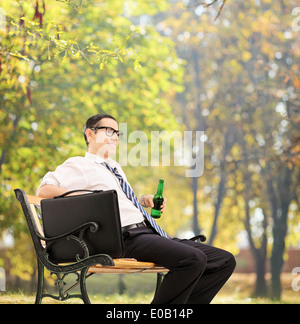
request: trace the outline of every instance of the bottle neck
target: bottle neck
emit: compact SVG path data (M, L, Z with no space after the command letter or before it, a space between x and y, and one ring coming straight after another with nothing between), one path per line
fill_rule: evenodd
M157 194L161 196L163 195L163 192L164 180L160 180L158 185Z

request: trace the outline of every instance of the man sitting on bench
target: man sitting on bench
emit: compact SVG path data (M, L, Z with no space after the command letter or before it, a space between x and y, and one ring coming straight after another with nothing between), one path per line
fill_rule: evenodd
M120 134L117 121L110 115L99 114L88 119L85 126L84 135L88 150L85 157L74 157L69 159L53 172L48 172L43 179L37 193L39 197L50 198L60 195L68 191L81 189L98 190L116 190L118 194L121 222L123 232L125 248L125 258L133 258L139 261L153 262L170 270L165 277L161 286L152 303L157 304L209 304L234 271L236 263L232 254L226 251L200 243L176 238L170 238L157 224L145 210L144 207L153 207L153 195L146 195L141 198L137 198L132 190L120 165L115 161L109 158L116 150ZM167 199L165 199L160 211L165 211Z

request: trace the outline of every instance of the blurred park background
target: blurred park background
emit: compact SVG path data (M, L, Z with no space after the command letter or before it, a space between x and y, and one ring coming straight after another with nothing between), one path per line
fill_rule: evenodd
M84 124L89 117L100 112L108 113L116 117L120 123L127 123L127 135L137 130L145 132L150 140L152 131L168 132L205 131L201 139L204 144L204 173L199 177L186 177L186 160L175 164L176 145L172 145L170 166L151 166L150 157L148 166L129 164L123 168L137 195L154 194L160 178L165 180L164 194L168 199L168 208L159 222L171 236L191 237L201 232L207 235L209 244L230 250L237 258L237 268L234 276L225 288L226 296L240 298L263 298L284 299L286 292L292 302L300 302L299 284L292 270L300 266L300 213L299 209L300 155L300 2L296 0L121 0L0 0L0 267L5 269L7 293L18 292L17 302L23 301L20 291L25 294L34 291L37 277L35 256L23 214L12 189L23 188L27 193L34 194L43 176L70 157L85 154L86 149L82 134ZM132 284L134 280L116 276L116 279L103 279L99 286L111 281L113 288L107 288L106 294L137 295L144 302L148 283ZM136 154L142 154L143 147L135 143L128 143L128 149L135 147ZM200 147L194 145L195 155Z

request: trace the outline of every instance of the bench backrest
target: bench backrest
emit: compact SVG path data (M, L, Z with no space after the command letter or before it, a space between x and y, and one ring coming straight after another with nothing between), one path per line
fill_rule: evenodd
M20 203L23 210L33 242L36 251L39 256L43 251L45 247L45 242L40 239L37 235L44 236L44 234L39 215L39 209L42 198L29 195L26 195L22 189L14 189L16 197Z

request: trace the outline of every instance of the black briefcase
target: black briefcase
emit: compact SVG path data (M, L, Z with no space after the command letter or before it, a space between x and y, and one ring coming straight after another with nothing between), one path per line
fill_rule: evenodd
M89 251L89 256L100 254L107 254L114 258L121 258L124 253L124 245L120 219L118 199L116 190L102 191L76 190L51 199L45 199L41 201L42 218L45 237L52 238L69 232L88 222L95 222L98 226L98 231L93 233L88 229L84 231L83 240L86 244ZM82 259L85 255L84 251L79 242L73 239L65 240L52 243L48 243L47 253L49 253L49 258L52 262L57 263L72 262L77 261L78 257ZM81 194L74 196L66 196L77 191L88 191L88 194Z

